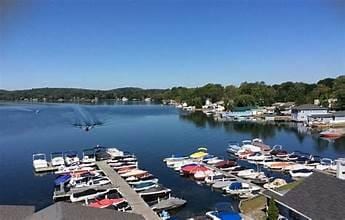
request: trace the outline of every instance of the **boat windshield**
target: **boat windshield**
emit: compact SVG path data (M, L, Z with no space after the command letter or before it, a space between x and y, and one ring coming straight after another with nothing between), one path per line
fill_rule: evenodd
M55 152L51 153L51 158L63 157L63 153L61 152Z
M46 160L46 155L44 154L34 154L33 156L33 160Z

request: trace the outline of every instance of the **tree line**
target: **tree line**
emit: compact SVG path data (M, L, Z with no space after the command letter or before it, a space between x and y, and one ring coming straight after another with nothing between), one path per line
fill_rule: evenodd
M174 100L181 103L185 102L189 105L193 105L199 108L205 103L206 99L210 99L212 102L223 101L227 109L232 109L233 107L254 106L267 106L277 102L294 102L298 104L313 103L315 99L319 99L321 105L328 106L328 99L337 99L335 109L345 109L345 74L336 78L326 78L321 80L316 83L290 82L286 82L279 84L269 85L264 82L242 82L239 86L231 85L224 86L220 84L207 84L201 87L192 88L182 87L175 87L167 89L144 89L131 87L108 90L97 90L66 88L42 88L26 90L16 90L14 91L0 90L0 100L14 101L27 99L38 98L41 102L44 97L47 101L55 101L62 98L66 101L71 101L77 98L87 100L93 100L96 96L99 100L114 99L125 97L131 100L142 100L149 97L156 101L170 100Z

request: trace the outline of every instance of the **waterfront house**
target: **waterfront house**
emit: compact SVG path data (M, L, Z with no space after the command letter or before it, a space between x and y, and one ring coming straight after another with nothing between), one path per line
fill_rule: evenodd
M310 115L307 120L308 124L312 126L315 125L331 125L329 126L335 125L339 125L344 124L345 126L345 111L338 111L338 112L322 114Z
M256 115L256 108L252 107L235 107L231 112L227 112L223 115L226 117L235 118L246 118L251 117L255 115Z
M304 104L293 108L292 107L291 114L292 121L301 122L307 122L308 120L308 116L315 115L321 115L326 114L328 113L328 109L324 107L316 106L318 105L308 104Z
M270 199L274 198L274 199L279 210L279 214L290 220L307 220L311 219L315 220L338 219L344 219L345 215L345 211L344 207L345 201L345 193L342 192L345 188L345 181L324 173L317 171L315 171L312 175L305 179L294 188L287 191L277 192L270 190L263 191L263 195L267 198L267 205Z
M0 205L0 219L19 220L24 220L22 219L31 220L64 220L87 219L100 219L104 220L108 219L125 220L144 220L144 218L140 215L132 213L121 212L110 209L103 209L93 208L85 206L78 204L62 202L57 202L35 213L35 206L18 206Z

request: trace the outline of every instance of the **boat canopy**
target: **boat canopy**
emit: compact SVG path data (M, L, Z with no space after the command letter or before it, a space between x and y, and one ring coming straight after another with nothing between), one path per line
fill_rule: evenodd
M196 152L190 155L191 158L195 159L204 157L208 155L208 153L201 151L197 151L199 152Z
M242 188L242 183L240 182L235 182L231 184L229 188L231 189L229 190L237 190Z
M75 151L67 151L69 152L65 152L65 156L70 157L76 157L77 156L77 152Z
M54 180L54 182L56 186L67 183L71 178L71 176L69 175L63 175L61 176L60 176Z
M200 147L199 146L198 151L202 151L207 152L209 150L205 147Z

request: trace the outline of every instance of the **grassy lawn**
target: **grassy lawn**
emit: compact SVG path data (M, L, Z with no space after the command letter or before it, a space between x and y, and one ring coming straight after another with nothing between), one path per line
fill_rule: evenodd
M255 210L259 210L265 207L266 202L266 198L264 196L260 195L256 197L246 201L243 201L240 208L242 213L246 214L247 213L253 212Z

